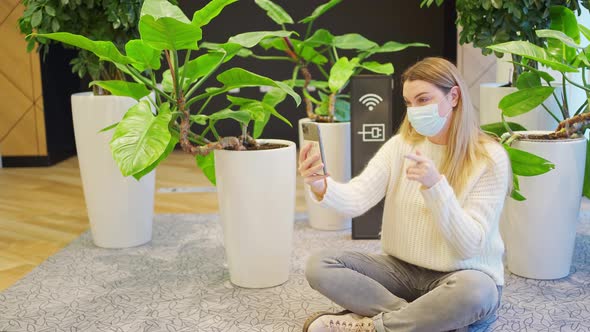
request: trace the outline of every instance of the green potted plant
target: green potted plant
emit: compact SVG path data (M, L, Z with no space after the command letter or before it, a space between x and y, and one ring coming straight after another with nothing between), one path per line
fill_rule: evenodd
M558 15L551 12L551 6L556 5L562 5L572 10L580 12L578 0L543 0L539 1L519 0L486 0L480 1L456 0L457 19L456 23L461 29L459 35L459 41L461 45L472 43L474 47L481 49L482 55L489 55L494 54L498 57L497 66L496 82L484 83L480 85L480 99L479 108L481 124L501 123L500 111L497 107L499 101L505 96L515 91L518 78L523 71L522 67L516 64L520 62L520 58L517 54L507 58L500 52L495 52L487 47L491 45L511 41L527 41L540 47L545 47L546 40L536 35L535 31L541 29L548 29L561 23L553 19ZM551 130L555 128L562 118L555 119L545 112L533 112L519 115L514 120L528 129ZM553 113L558 113L562 90L555 90L555 95L544 103ZM435 3L440 6L445 0L421 0L421 6L429 6ZM537 68L538 64L535 60L528 62L530 66ZM566 86L571 91L572 87Z
M508 200L506 208L506 236L508 267L512 272L525 277L540 279L556 279L569 275L575 240L576 228L582 193L590 198L590 157L587 153L588 143L583 134L590 124L588 104L590 89L586 82L586 71L590 66L590 62L585 51L587 46L580 45L580 34L590 38L590 29L578 24L574 13L566 7L556 6L551 8L554 29L540 29L535 32L538 37L548 40L544 48L527 41L512 41L490 46L490 50L515 55L523 59L515 64L523 70L516 83L517 91L505 96L499 103L502 119L532 112L558 89L563 89L563 103L559 104L560 115L563 119L554 131L514 131L510 124L504 122L507 131L501 141L506 147L510 155L515 176L525 176L519 180L515 177L514 187L527 197L526 203L518 192L516 196L517 200ZM512 152L514 148L526 151L552 163L543 167L556 169L538 176L528 177L539 174L533 169L522 166ZM554 86L554 75L529 65L530 59L559 73L563 82L567 81L582 92L587 98L579 105L575 104L562 86ZM580 73L584 84L579 84L568 78L568 73ZM549 108L542 111L549 113Z
M135 81L112 80L91 82L116 95L131 97L139 102L128 109L121 120L103 130L114 130L110 144L113 157L123 176L141 179L165 159L179 142L182 149L195 157L198 165L212 182L217 184L221 218L231 281L240 287L269 287L285 282L289 273L295 198L295 143L281 140L257 139L248 134L248 128L253 124L255 135L261 134L265 124L265 118L272 115L290 123L274 109L289 94L299 105L301 98L288 85L237 67L228 68L213 78L221 65L231 60L242 48L256 46L260 41L273 36L289 36L291 32L280 31L247 33L234 36L226 43L206 52L199 52L203 26L220 14L223 8L237 0L213 0L188 18L181 9L165 0L146 0L142 7L139 23L140 38L126 42L124 54L118 50L112 41L94 41L80 35L66 33L36 34L32 35L58 41L91 51L104 61L112 63ZM261 101L227 94L232 89L265 86L272 88ZM242 133L236 137L223 137L216 131L216 122L228 119L240 122ZM220 110L209 110L208 105L213 97L227 97L227 106ZM162 59L168 67L159 85L154 71L160 67ZM215 138L213 142L204 136L210 131ZM272 204L267 204L270 194L274 197ZM179 57L179 51L186 51L185 57ZM152 92L155 98L146 98Z
M272 37L261 42L260 47L241 51L242 55L267 61L279 61L291 63L293 70L292 78L284 83L301 89L307 116L299 121L299 142L303 144L302 126L304 122L315 121L320 127L325 153L325 161L329 168L330 174L335 180L345 182L351 178L350 143L350 96L346 90L352 76L366 71L382 75L392 75L395 69L391 63L379 63L368 59L375 54L398 52L409 47L429 47L421 43L404 44L392 41L380 45L355 32L336 36L326 29L314 29L314 23L342 0L330 0L314 8L308 16L296 21L280 6L270 0L256 0L255 3L286 33L288 29L306 31L302 34ZM309 215L310 225L316 229L331 230L351 228L351 218L321 207L311 202L310 192L305 194ZM313 73L317 73L318 77L314 79Z
M148 174L139 181L131 181L122 176L112 158L108 144L110 134L96 134L100 129L121 119L128 108L137 103L133 98L112 95L98 84L94 84L91 92L74 93L71 97L72 116L77 153L89 221L94 243L101 247L112 248L133 247L147 242L151 239L155 185L155 171ZM129 40L138 36L138 23L142 0L120 1L105 0L101 1L24 0L25 10L19 21L20 31L28 35L34 31L38 34L53 33L59 31L88 36L92 40L112 40L115 48L122 48ZM73 72L83 79L89 78L94 81L103 80L124 80L126 75L111 62L103 61L89 50L79 49L70 64ZM43 53L51 52L53 40L42 37L28 38L28 50L33 50L35 45L39 45L38 50Z

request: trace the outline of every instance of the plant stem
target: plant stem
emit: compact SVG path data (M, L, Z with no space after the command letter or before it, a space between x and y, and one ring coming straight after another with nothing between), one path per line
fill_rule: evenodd
M219 141L220 137L215 128L214 129L215 122L211 121L209 123L209 127L211 130L217 141L218 139Z
M583 90L587 93L590 92L590 89L584 86L580 85L577 83L566 77L568 76L564 75L565 80L571 84Z
M555 120L559 123L560 121L547 107L546 105L542 103L541 105Z
M318 64L316 64L317 67L322 74L326 79L329 79L329 75L328 74L323 67Z
M202 112L205 108L212 98L214 96L209 96L207 100L204 103L199 110L197 114L201 114Z
M181 89L184 89L184 83L186 76L186 74L184 70L184 65L190 61L191 50L190 49L186 51L185 59L182 65L183 69L181 75L180 74Z
M291 62L295 62L292 58L284 56L262 56L254 54L251 54L251 56L257 59L266 60L282 60Z
M126 66L130 73L144 84L151 88L158 93L165 97L172 102L173 98L172 97L158 88L157 85L153 85L152 82L147 79L136 69L130 65Z
M585 101L578 109L575 113L574 116L579 115L584 109L585 108L588 106L588 100L585 100Z
M335 46L332 47L332 48L335 58L336 62L339 58L339 57Z
M305 37L304 40L308 39L311 32L312 27L313 23L313 21L310 21L308 24L306 31Z
M174 51L169 54L171 54L172 62L174 73L173 77L175 81L175 89L177 101L178 103L182 97L182 89L179 72L178 61L178 54L176 50L174 50Z
M154 70L150 70L150 74L153 86L157 86L156 77L154 72L152 71ZM160 95L157 93L155 93L157 104L160 105L162 104Z
M562 80L563 100L563 104L564 120L569 118L569 113L567 96L566 87L566 73L562 74Z
M190 98L195 91L216 71L223 62L227 55L227 53L225 53L217 65L213 68L204 76L189 90L185 96L186 99ZM188 106L188 101L187 103L187 108Z
M552 94L562 114L562 116L564 116L563 109L563 107L561 103L560 103L558 98L556 94L555 93L554 91Z
M294 68L292 75L292 85L294 86L298 75L299 67L297 64Z

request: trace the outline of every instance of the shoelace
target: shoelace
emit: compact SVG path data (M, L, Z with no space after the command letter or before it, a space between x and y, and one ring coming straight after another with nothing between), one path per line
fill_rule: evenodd
M362 322L358 322L354 324L351 322L340 322L339 320L333 321L335 320L330 320L329 325L330 329L336 329L336 331L349 332L358 332L373 331L372 327L372 323L368 322L366 323Z

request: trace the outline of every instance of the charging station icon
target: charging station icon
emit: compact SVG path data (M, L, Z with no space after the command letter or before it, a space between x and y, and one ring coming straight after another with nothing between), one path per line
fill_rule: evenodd
M380 142L385 141L385 124L363 124L362 131L359 131L358 134L362 135L363 142Z

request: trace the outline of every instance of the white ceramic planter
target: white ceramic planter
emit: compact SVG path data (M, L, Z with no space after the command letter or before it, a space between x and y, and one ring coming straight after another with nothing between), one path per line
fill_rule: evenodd
M501 122L501 111L498 107L499 102L503 97L518 90L513 87L502 87L500 83L484 83L480 85L480 124L485 124ZM557 127L558 122L550 116L541 105L527 113L511 118L506 117L506 121L514 122L522 125L528 130L553 130ZM544 103L552 113L561 119L561 113L555 100L553 97L549 97ZM561 89L557 89L555 94L561 99L562 94Z
M519 177L521 193L526 197L525 201L519 202L509 198L506 203L503 235L506 246L508 269L513 273L524 277L538 279L554 279L566 277L569 273L573 253L583 185L586 150L586 138L552 141L524 140L516 141L512 147L538 155L555 164L555 169L542 175L533 177Z
M109 144L113 131L98 133L101 129L121 120L126 111L137 102L133 98L114 96L95 96L90 93L72 94L71 101L76 145L86 204L94 243L99 247L112 248L121 248L137 246L151 241L155 184L155 170L148 174L139 181L132 177L123 177L118 167L113 159Z
M224 244L231 282L237 286L249 288L262 288L280 285L288 280L290 269L295 202L296 178L296 146L294 142L268 139L258 141L262 143L266 142L289 145L287 147L269 150L241 151L215 150L215 166L220 214L224 237Z
M351 153L350 122L342 123L318 123L324 148L325 163L328 172L334 180L344 183L348 182L351 178ZM308 210L310 226L319 230L338 230L349 229L351 226L351 218L340 214L334 210L321 207L313 202L308 192L306 191L305 198ZM299 138L300 148L303 144L302 123L310 121L309 117L299 120Z

